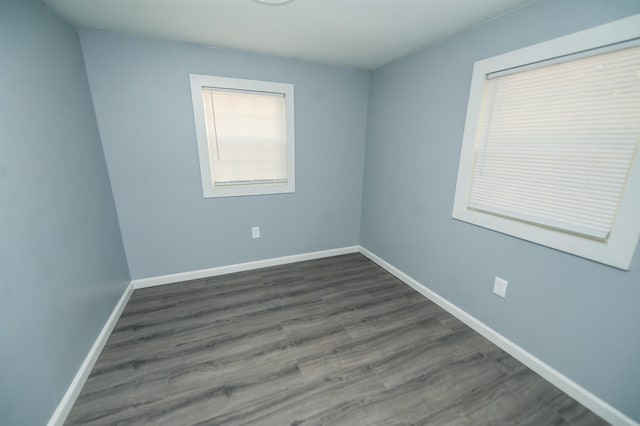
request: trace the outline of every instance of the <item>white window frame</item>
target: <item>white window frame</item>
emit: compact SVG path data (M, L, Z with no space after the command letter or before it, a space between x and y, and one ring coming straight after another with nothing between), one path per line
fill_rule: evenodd
M629 269L640 235L640 155L636 155L614 225L606 241L601 241L492 214L468 208L477 139L477 135L487 76L492 73L630 40L640 37L640 15L633 16L545 42L476 62L474 66L470 90L452 214L453 218L589 259L625 270Z
M294 84L265 81L243 79L195 74L190 74L190 81L200 167L203 195L206 198L291 193L295 192L295 129L294 106ZM206 120L202 94L203 88L215 88L284 94L285 101L286 159L287 179L286 183L250 184L231 186L215 186L212 177L206 126Z

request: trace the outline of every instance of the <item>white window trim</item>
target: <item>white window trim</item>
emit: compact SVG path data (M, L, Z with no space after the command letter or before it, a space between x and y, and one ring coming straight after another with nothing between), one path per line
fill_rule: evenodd
M190 74L190 82L196 131L203 194L204 198L239 196L291 193L295 192L295 135L294 102L294 84L213 76L194 74ZM284 94L285 99L286 129L287 183L280 183L252 185L248 184L231 187L215 187L211 179L211 167L209 159L209 149L207 138L205 116L202 92L202 88L210 87L261 92L280 93Z
M640 155L636 155L623 196L615 223L607 241L603 242L470 209L467 206L471 184L476 138L487 75L494 72L546 60L640 37L640 14L583 31L479 61L474 64L457 179L452 218L467 222L589 259L625 270L629 269L640 235Z

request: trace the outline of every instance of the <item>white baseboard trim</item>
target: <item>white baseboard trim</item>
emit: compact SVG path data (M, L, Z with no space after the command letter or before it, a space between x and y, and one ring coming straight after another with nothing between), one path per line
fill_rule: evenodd
M361 246L346 247L306 253L254 261L211 268L165 275L133 280L132 283L134 289L138 289L204 278L261 268L291 263L328 257L359 252Z
M131 282L127 287L117 303L76 374L49 421L47 426L62 426L73 406L79 394L108 339L131 295L134 289Z
M571 397L613 425L618 426L640 426L637 422L573 381L544 362L482 322L446 299L442 297L364 247L360 247L361 253L436 304L521 362Z

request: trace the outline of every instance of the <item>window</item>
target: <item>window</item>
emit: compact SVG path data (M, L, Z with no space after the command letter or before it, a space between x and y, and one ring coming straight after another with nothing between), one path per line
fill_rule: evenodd
M623 269L628 269L640 234L640 94L640 15L631 17L537 45L477 62L474 67L452 217Z
M216 197L287 193L295 191L294 139L294 86L289 84L198 75L190 75L202 184L204 197Z

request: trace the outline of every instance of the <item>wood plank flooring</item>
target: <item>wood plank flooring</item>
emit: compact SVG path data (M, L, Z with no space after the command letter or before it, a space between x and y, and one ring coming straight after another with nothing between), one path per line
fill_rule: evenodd
M360 254L351 254L135 291L73 408L65 424L260 425L595 425L606 423L475 332Z

